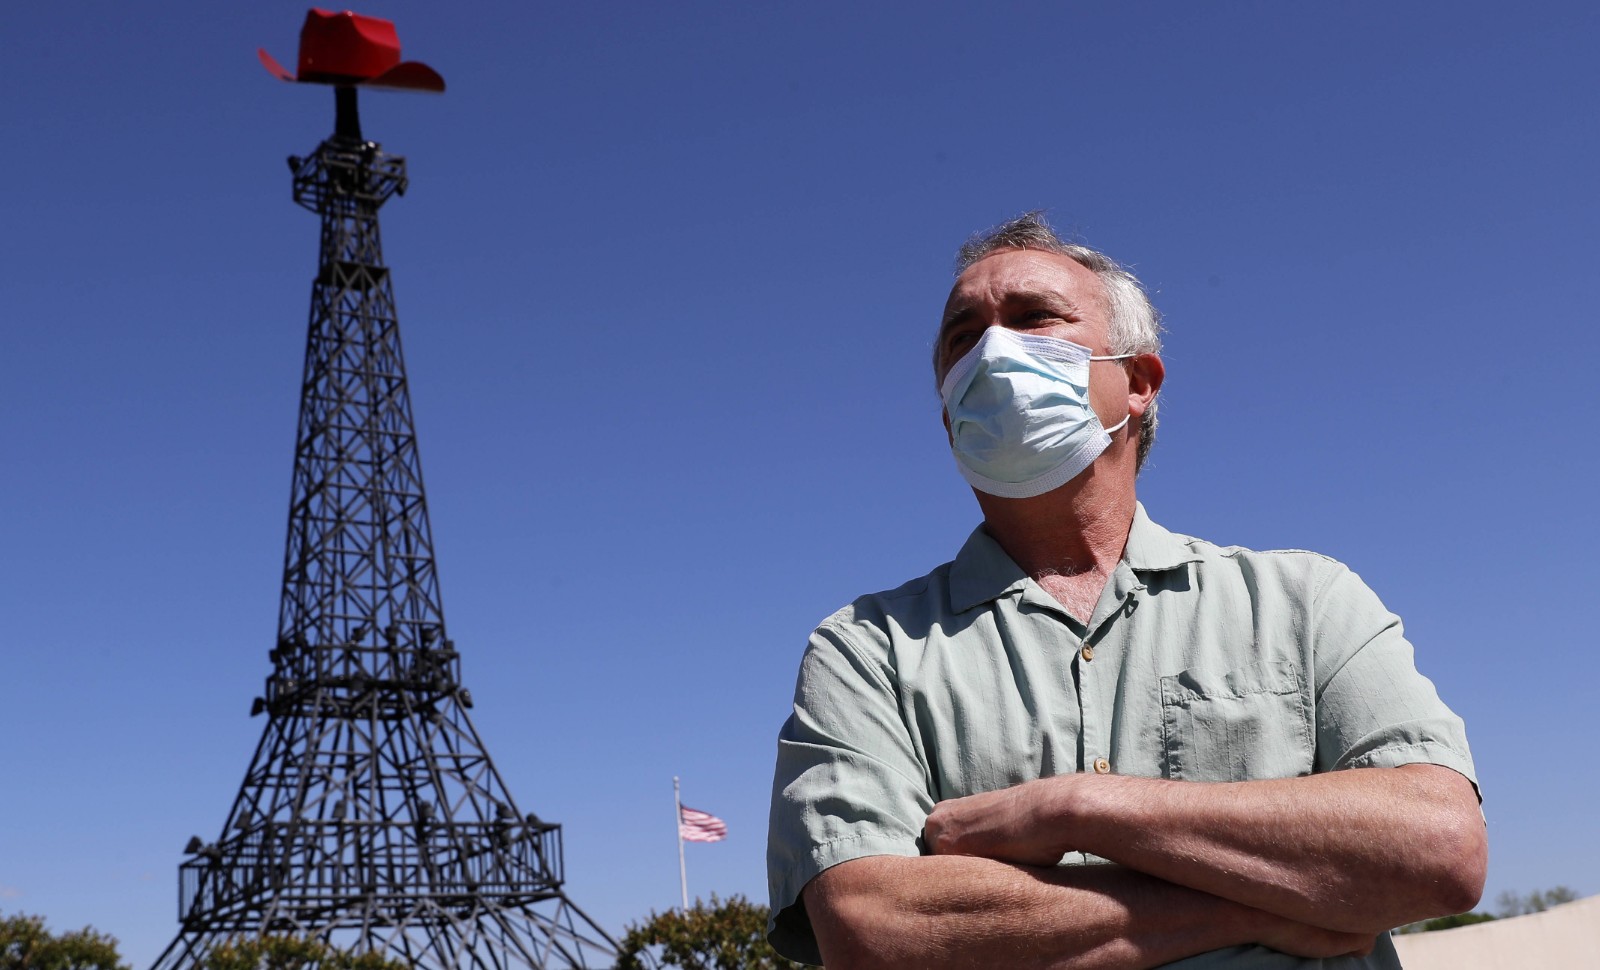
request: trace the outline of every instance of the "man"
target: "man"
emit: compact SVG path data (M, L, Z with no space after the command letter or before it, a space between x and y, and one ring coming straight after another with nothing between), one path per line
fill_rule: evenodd
M967 243L934 350L951 447L984 517L955 560L896 590L863 597L819 626L802 661L793 712L780 736L768 852L773 946L790 957L840 970L856 967L1398 967L1386 930L1402 923L1471 909L1482 892L1487 845L1464 728L1415 668L1399 622L1345 566L1315 554L1220 547L1155 526L1135 499L1135 475L1153 439L1157 395L1164 377L1157 318L1137 280L1100 253L1064 243L1033 213Z

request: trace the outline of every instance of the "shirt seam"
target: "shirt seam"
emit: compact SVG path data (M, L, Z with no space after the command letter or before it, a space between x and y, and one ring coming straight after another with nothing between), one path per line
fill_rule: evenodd
M1473 787L1479 803L1483 802L1482 788L1476 772L1476 767L1470 755L1464 754L1444 741L1427 741L1423 742L1407 742L1380 747L1367 752L1332 770L1343 770L1368 767L1392 767L1388 765L1375 765L1374 761L1385 760L1376 756L1414 751L1429 757L1404 763L1409 764L1426 764L1451 770L1461 774Z
M871 675L879 690L891 699L902 729L905 733L908 746L922 775L920 782L930 791L932 784L932 771L925 754L919 747L917 733L906 720L901 689L883 668L888 665L887 657L893 650L892 644L885 647L885 659L881 662L872 658L851 637L845 624L839 623L830 618L817 632L828 629L836 635L831 640L840 650L849 653L857 665L871 671ZM890 768L898 774L904 775L896 769Z
M1308 686L1314 703L1320 703L1322 695L1339 677L1344 669L1375 642L1380 637L1395 627L1398 619L1393 613L1387 613L1388 619L1374 632L1348 653L1336 669L1330 671L1321 689L1316 686L1318 677L1315 671ZM1320 601L1322 596L1335 581L1353 573L1346 565L1338 561L1322 557L1339 568L1330 570L1319 580L1311 594L1308 629L1314 643L1320 636L1316 629L1320 624L1322 612Z
M810 850L814 858L820 851L836 846L868 839L884 839L903 840L913 844L919 836L911 835L907 839L905 833L897 833L886 830L877 831L845 836L814 844Z
M1326 563L1338 566L1346 566L1343 562L1335 558L1313 550L1297 549L1268 549L1262 550L1239 546L1219 547L1219 554L1225 558L1236 558L1243 555L1302 556L1314 557Z
M833 849L869 840L907 846L917 850L917 855L921 856L921 847L916 844L919 836L883 829L840 837L826 841L812 844L804 856L796 857L786 867L788 877L799 883L790 906L803 906L803 888L810 880L832 866L877 854L887 855L891 853L870 853L824 865L824 860L831 854Z
M895 698L896 705L898 709L900 696L899 692L888 679L880 662L870 657L854 640L849 633L847 625L836 622L832 618L817 629L819 633L825 630L834 634L834 641L840 649L848 653L862 668L870 670L876 685Z
M1398 742L1371 749L1345 763L1347 768L1357 766L1373 761L1376 756L1388 753L1412 750L1417 751L1441 751L1446 752L1465 762L1470 762L1469 758L1444 741Z

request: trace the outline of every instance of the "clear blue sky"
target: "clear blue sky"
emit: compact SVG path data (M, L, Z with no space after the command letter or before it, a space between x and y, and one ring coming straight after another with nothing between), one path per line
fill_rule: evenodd
M407 55L440 70L447 95L366 95L365 133L410 161L412 191L384 209L446 605L481 733L521 806L564 824L571 897L614 932L677 899L670 779L682 775L686 802L728 820L727 842L688 847L690 892L764 896L763 847L771 758L806 634L855 594L896 585L953 556L978 513L946 450L926 354L956 247L968 233L1031 207L1137 269L1170 325L1162 436L1139 488L1157 522L1223 543L1317 549L1350 563L1406 621L1422 669L1469 724L1493 839L1489 890L1600 886L1594 771L1596 418L1600 14L1593 5L1460 3L576 4L378 2L362 10L396 20ZM303 4L96 3L0 5L0 224L0 908L115 933L133 963L146 966L176 930L176 868L188 836L218 832L264 722L246 714L270 669L316 219L291 204L285 155L308 153L332 128L332 95L271 80L254 59L258 44L293 63Z

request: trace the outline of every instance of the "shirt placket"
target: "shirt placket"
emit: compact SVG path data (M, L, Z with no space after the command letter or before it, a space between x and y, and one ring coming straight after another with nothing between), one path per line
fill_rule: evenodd
M1081 724L1080 771L1101 774L1114 773L1118 768L1112 761L1111 733L1115 702L1116 652L1124 638L1117 625L1137 608L1137 595L1145 588L1131 568L1124 562L1119 564L1102 594L1074 658Z

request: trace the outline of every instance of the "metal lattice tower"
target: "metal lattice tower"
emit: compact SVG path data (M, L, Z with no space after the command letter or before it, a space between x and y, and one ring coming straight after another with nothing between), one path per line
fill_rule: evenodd
M405 162L360 137L354 87L337 87L337 132L305 159L292 158L294 201L321 216L320 260L313 284L277 641L264 697L256 698L251 713L268 715L263 735L219 837L210 843L192 839L180 869L180 933L155 964L155 970L196 966L219 942L272 935L319 938L343 949L369 951L427 968L602 967L612 965L616 943L564 895L561 828L518 810L467 715L471 696L460 683L458 653L446 631L390 277L381 255L377 210L406 187Z

